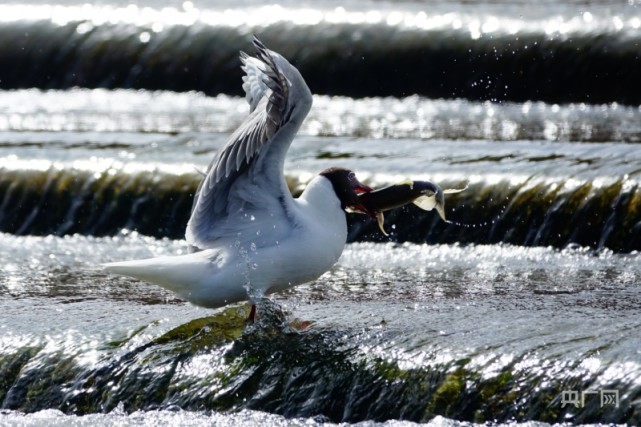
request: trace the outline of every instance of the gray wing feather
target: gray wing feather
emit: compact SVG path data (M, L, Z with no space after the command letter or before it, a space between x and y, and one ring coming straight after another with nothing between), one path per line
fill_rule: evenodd
M264 63L257 59L249 56L245 52L241 52L241 56L240 56L242 64L241 68L245 72L245 76L243 76L243 83L242 87L246 95L246 99L250 106L250 112L254 111L259 101L267 89L267 86L263 79L264 70L265 68Z
M265 197L265 188L260 188L262 183L256 183L253 167L257 156L267 157L262 152L267 151L273 143L274 136L284 123L285 112L288 107L289 90L288 81L276 66L270 53L256 37L253 42L258 54L254 59L241 52L241 60L246 74L243 85L250 107L250 115L229 138L210 164L206 174L195 195L192 214L187 227L186 237L189 244L201 249L212 246L218 239L228 237L235 232L233 228L238 226L238 218L234 215L240 210L261 210L269 213L270 218L284 220L287 216L286 206L282 202L282 194L277 197ZM279 178L267 177L265 186L271 185L270 190L274 189L274 182L285 182L281 172ZM281 193L287 191L286 197L292 198L285 186L281 186L275 190Z

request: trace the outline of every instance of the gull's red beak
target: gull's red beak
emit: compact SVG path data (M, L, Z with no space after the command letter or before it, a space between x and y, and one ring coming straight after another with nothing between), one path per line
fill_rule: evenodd
M360 182L353 173L350 173L349 177L354 193L359 194L369 193L374 190L370 187L365 185ZM361 204L360 198L357 198L358 202L352 204L350 207L353 210L367 215L375 219L375 213L368 209L362 202Z
M373 189L359 182L354 186L354 190L357 194L368 193L372 191L373 191Z

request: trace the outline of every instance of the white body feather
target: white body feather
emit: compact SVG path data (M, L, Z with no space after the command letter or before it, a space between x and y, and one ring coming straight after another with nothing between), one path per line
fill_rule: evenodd
M183 298L197 305L214 308L249 299L254 295L258 296L281 290L316 279L331 267L339 258L344 248L347 235L346 219L330 181L319 175L307 187L301 197L295 200L296 228L291 230L286 238L266 244L257 244L258 239L229 240L219 247L179 256L169 256L140 260L110 263L105 265L108 271L157 284L176 293ZM271 229L273 224L266 222L261 227Z
M192 303L207 307L218 307L230 303L258 297L315 279L330 268L341 255L347 236L346 218L331 181L321 174L312 180L299 199L293 199L287 187L283 173L285 154L311 107L312 95L299 72L280 55L267 49L258 39L253 39L258 55L255 59L241 53L242 67L246 74L243 85L250 107L250 114L214 157L196 193L191 216L186 229L186 240L196 252L186 255L110 263L105 266L108 271L155 283L178 294Z

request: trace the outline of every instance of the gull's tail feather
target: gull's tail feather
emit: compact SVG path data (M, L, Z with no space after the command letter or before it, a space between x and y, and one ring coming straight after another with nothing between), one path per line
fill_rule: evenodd
M209 250L178 256L167 256L137 260L107 263L102 266L109 272L134 278L159 285L178 294L184 298L191 300L191 291L199 288L204 277L211 277L217 269L217 254Z
M224 250L216 249L208 249L198 252L175 256L166 256L147 259L109 263L102 266L107 270L112 273L131 277L156 284L166 289L174 292L184 299L202 307L215 308L232 303L246 300L248 296L245 287L235 285L243 279L242 272L237 268L226 268L229 261L227 254Z

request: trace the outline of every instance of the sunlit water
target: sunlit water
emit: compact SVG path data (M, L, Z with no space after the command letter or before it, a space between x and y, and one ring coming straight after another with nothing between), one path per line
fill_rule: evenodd
M465 363L465 368L488 380L508 370L514 375L535 379L545 391L544 384L588 387L593 390L618 385L623 405L633 405L641 385L641 360L638 307L641 296L641 271L638 254L618 255L606 251L598 254L578 248L561 251L545 248L524 248L508 246L466 246L362 243L349 245L337 265L317 281L271 297L288 312L288 319L313 322L305 334L319 334L328 350L346 354L353 363L391 364L409 372ZM117 359L145 347L173 328L213 312L183 302L159 287L105 274L99 267L103 262L185 252L184 241L157 240L132 234L112 238L70 237L62 238L1 236L0 243L4 257L0 278L2 323L2 358L29 348L38 348L24 374L50 359L71 357L80 370L96 365L117 363ZM126 423L143 422L147 425L181 419L198 424L208 422L246 423L255 417L276 426L287 421L275 416L245 412L230 416L179 412L135 414ZM173 375L173 382L189 384L225 368L225 346L189 356L191 361ZM6 413L3 419L19 425L87 425L94 421L110 425L124 420L121 412L72 419L51 411L25 418L20 414ZM536 390L523 385L521 399L536 399ZM443 420L433 420L434 425L449 425ZM116 348L111 343L125 341ZM558 397L551 405L561 405Z
M204 427L230 427L254 425L259 425L267 427L312 427L345 425L321 421L323 420L289 418L262 412L247 410L232 414L212 414L189 411L166 411L136 412L129 414L117 410L107 414L94 414L82 416L67 416L57 410L45 410L29 416L11 413L0 414L0 419L6 426L15 427L39 426L54 427L92 427L98 425L106 427L125 427L132 426L157 427L173 425L177 426ZM454 421L441 417L436 418L420 425L428 427L472 427L472 423ZM384 426L389 427L412 427L420 424L406 421L390 421L385 423L363 422L357 425L364 427ZM508 425L523 427L542 427L548 424L536 422L512 423Z
M641 108L625 96L636 94L640 18L638 2L429 2L383 3L376 1L265 4L252 0L231 3L177 1L131 4L119 0L92 4L11 1L0 6L0 30L10 42L0 47L0 58L19 58L3 69L1 86L26 89L0 91L0 223L14 234L0 234L0 424L17 426L206 425L320 425L340 422L400 426L408 419L434 426L469 426L473 421L538 427L536 420L581 423L641 423L641 267L638 250L641 159ZM447 202L448 217L472 227L434 228L432 218L390 212L385 224L392 237L382 237L373 222L355 236L380 243L350 243L336 266L316 281L276 295L262 305L257 326L244 329L245 307L207 310L190 305L157 286L103 273L100 263L187 252L186 242L157 236L183 236L180 209L187 210L199 173L247 114L247 102L238 95L241 81L225 74L238 68L238 49L248 49L251 32L266 36L306 71L312 89L361 97L315 95L314 106L286 160L286 175L296 193L322 168L339 165L354 169L361 180L376 188L410 178L469 189ZM446 72L427 75L433 64L421 52L472 62L461 70L453 60ZM143 209L167 214L172 231L134 221ZM546 67L556 87L535 73L522 78L513 66L526 63ZM564 392L589 393L584 407L564 406ZM463 243L509 241L521 244L423 244L442 235ZM599 392L617 390L619 407L599 405ZM613 67L600 81L592 85L594 64ZM350 87L377 74L363 90L353 95ZM119 195L128 191L134 201L130 209ZM432 99L411 93L433 93L449 99ZM73 228L88 218L96 222L85 228ZM473 99L506 99L514 102L477 102ZM157 81L145 75L159 65ZM134 51L132 63L118 59ZM115 230L100 226L120 220ZM415 86L396 88L404 79ZM139 226L141 233L118 229Z
M305 182L320 170L335 165L350 167L378 186L409 178L418 179L477 181L513 180L516 184L533 177L582 183L591 180L598 186L622 178L638 181L639 152L634 145L621 142L637 142L641 131L641 109L632 107L582 105L552 106L541 103L511 104L477 103L460 100L448 101L411 97L403 99L375 98L360 100L338 97L316 97L314 106L286 160L287 174ZM0 167L6 170L75 170L99 174L133 174L144 171L156 171L175 175L192 174L205 169L213 154L245 117L248 108L244 99L222 96L211 98L196 93L180 94L165 92L82 90L45 92L28 90L4 92L0 98Z
M513 103L473 102L462 99L449 100L424 98L418 96L356 99L338 96L332 97L315 95L313 108L302 126L300 134L311 136L346 136L378 139L391 138L445 139L510 141L519 140L602 142L639 142L641 107L615 104L592 105L583 103L560 105L537 102ZM150 91L87 89L74 88L66 91L53 90L45 91L35 89L2 91L0 99L0 131L44 132L123 132L150 133L231 132L241 123L248 111L247 103L243 98L224 95L209 97L199 92L177 93L165 91Z

